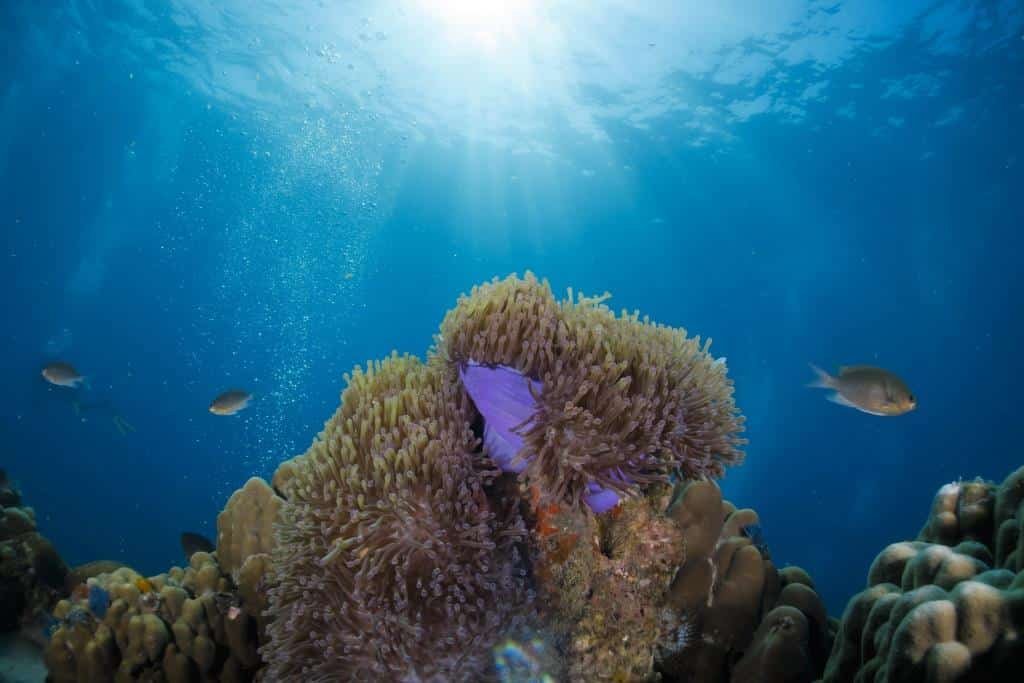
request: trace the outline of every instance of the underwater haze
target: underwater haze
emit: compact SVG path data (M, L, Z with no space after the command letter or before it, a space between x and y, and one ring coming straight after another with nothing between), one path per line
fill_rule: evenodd
M71 565L110 558L152 575L183 561L178 534L189 529L216 538L216 514L250 475L269 478L280 461L303 452L336 408L344 372L393 350L425 355L446 311L476 283L527 270L549 280L555 292L612 293L609 304L713 340L711 353L726 360L747 429L746 459L720 481L727 498L758 511L773 559L807 568L833 615L863 586L866 568L880 547L916 535L935 489L950 481L978 476L999 481L1020 462L1018 383L1024 375L1021 258L1024 247L1024 7L1016 0L626 2L613 0L303 2L214 0L9 2L1 3L0 115L3 325L0 461L36 510L41 528ZM902 376L918 399L916 411L882 418L828 402L811 383L810 362L834 372L842 365L877 364ZM49 385L39 371L52 361L71 362L88 380L79 390ZM212 415L209 401L232 387L252 392L251 404L235 416Z

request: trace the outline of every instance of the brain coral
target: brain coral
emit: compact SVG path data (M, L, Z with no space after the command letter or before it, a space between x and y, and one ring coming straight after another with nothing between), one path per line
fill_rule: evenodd
M468 426L465 394L442 381L442 369L408 357L394 356L351 374L341 405L307 453L285 464L273 481L285 499L275 531L273 565L279 581L270 591L269 643L260 650L267 663L267 681L404 680L478 680L490 661L489 648L511 627L529 599L518 545L525 532L517 511L518 501L489 498L485 489L496 472L481 469L481 459L470 455L480 443Z
M724 362L715 361L699 338L687 338L685 331L655 324L635 313L617 316L597 299L582 297L556 301L547 285L528 273L523 279L513 276L473 288L443 320L435 354L448 365L447 381L461 378L485 421L485 444L490 455L503 469L523 472L544 501L567 502L574 506L585 500L598 513L614 506L620 496L636 491L637 486L668 480L673 473L689 479L722 476L725 466L742 461L742 418L738 413Z
M1018 550L1024 533L1024 467L1013 473L999 486L980 480L947 484L938 491L928 520L917 540L892 544L878 555L868 573L868 587L849 601L824 676L825 683L868 680L883 683L910 681L1019 681L1024 654L1024 640L1019 635L1024 627L1024 570Z

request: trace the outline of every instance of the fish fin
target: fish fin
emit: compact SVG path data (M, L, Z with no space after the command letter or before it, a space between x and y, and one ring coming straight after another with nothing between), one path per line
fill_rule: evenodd
M809 363L810 368L815 372L816 376L815 380L805 385L810 388L836 388L836 382L834 378L822 369L812 363Z
M880 370L877 367L869 365L853 365L851 366L841 366L839 370L840 376L847 374L851 372L859 371L872 370Z
M826 397L829 401L840 405L853 408L859 410L863 410L837 392L830 395Z
M888 416L884 413L873 411L866 409L853 403L838 393L833 393L826 398L828 400L839 405L852 408L860 412L876 416Z
M126 436L128 433L136 431L135 427L125 419L119 415L115 415L112 419L115 426L121 436Z
M90 381L88 377L82 376L77 384L87 390L91 390L92 386Z

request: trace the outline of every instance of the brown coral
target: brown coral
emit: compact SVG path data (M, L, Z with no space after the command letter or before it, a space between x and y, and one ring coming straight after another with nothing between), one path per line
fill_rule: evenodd
M65 583L68 569L51 542L36 531L35 510L22 504L20 492L11 485L4 472L0 469L0 632L16 630L23 624L31 623L50 609L65 592Z
M144 579L128 567L88 579L91 591L101 590L110 596L109 606L98 614L91 611L88 602L74 597L59 602L53 613L60 622L45 651L50 678L56 683L70 683L74 681L131 681L146 680L188 683L211 680L230 682L251 681L260 665L255 614L237 595L230 577L222 571L213 555L200 552L193 554L188 568L172 568L168 573Z
M495 473L481 470L481 459L471 454L479 443L468 425L464 394L442 381L440 370L410 357L393 357L354 371L343 394L341 406L306 454L289 462L274 483L286 497L277 526L273 562L280 582L269 592L274 619L268 628L270 642L262 649L270 681L395 680L477 680L489 662L489 647L511 626L527 598L516 543L524 533L513 502L487 498L486 486Z
M1024 628L1024 574L1016 551L1024 528L1024 467L1011 474L1000 486L979 480L947 484L937 492L930 516L916 541L891 544L878 555L868 573L868 588L849 600L824 677L826 683L863 680L891 683L906 681L1018 681L1020 661L1024 661L1024 643L1017 634Z
M506 367L542 383L533 420L519 428L525 443L518 457L529 459L525 474L545 499L577 506L593 485L621 494L636 493L636 487L667 480L675 472L686 478L721 476L726 466L742 461L742 417L737 413L724 363L714 361L699 338L688 338L684 330L658 325L634 313L617 316L597 298L570 297L557 303L548 286L528 272L523 280L513 276L474 288L445 318L438 339L437 356L450 365L449 382L458 377L457 369L469 363Z
M794 567L777 570L767 554L752 543L743 530L759 523L754 510L736 508L722 499L719 488L711 481L700 481L678 486L666 513L680 525L684 536L680 566L667 593L667 602L692 636L678 647L665 647L658 666L669 680L810 681L823 668L832 637L825 609L805 571ZM796 651L804 653L799 667L786 669L793 662L768 662L778 653ZM762 671L762 678L749 678L751 671Z
M221 567L230 574L238 588L239 595L257 617L261 629L265 628L264 612L268 605L266 592L272 581L272 567L271 554L274 543L274 525L278 518L283 501L264 480L252 476L243 487L233 493L224 509L217 517L218 538L216 554Z
M832 635L824 607L805 572L793 567L778 572L769 558L744 535L744 529L758 521L754 510L734 508L711 481L652 488L647 496L625 501L608 515L595 516L567 506L556 512L544 510L544 526L535 525L535 575L539 583L549 630L564 653L568 680L744 681L799 681L807 683L822 670ZM794 652L801 654L798 661L790 660Z

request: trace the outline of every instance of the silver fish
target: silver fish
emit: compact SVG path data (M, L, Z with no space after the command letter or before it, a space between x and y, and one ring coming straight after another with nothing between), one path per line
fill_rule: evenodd
M42 370L41 374L44 379L53 385L71 388L76 388L86 380L72 365L62 362L55 362L45 366Z
M859 410L866 413L879 416L895 416L904 414L917 408L917 400L904 381L893 373L884 369L871 366L842 366L838 376L833 376L811 363L811 368L818 376L808 387L831 389L835 392L826 398L832 402Z
M247 407L252 398L251 394L243 390L234 389L223 392L212 401L209 407L209 412L222 416L233 415Z

